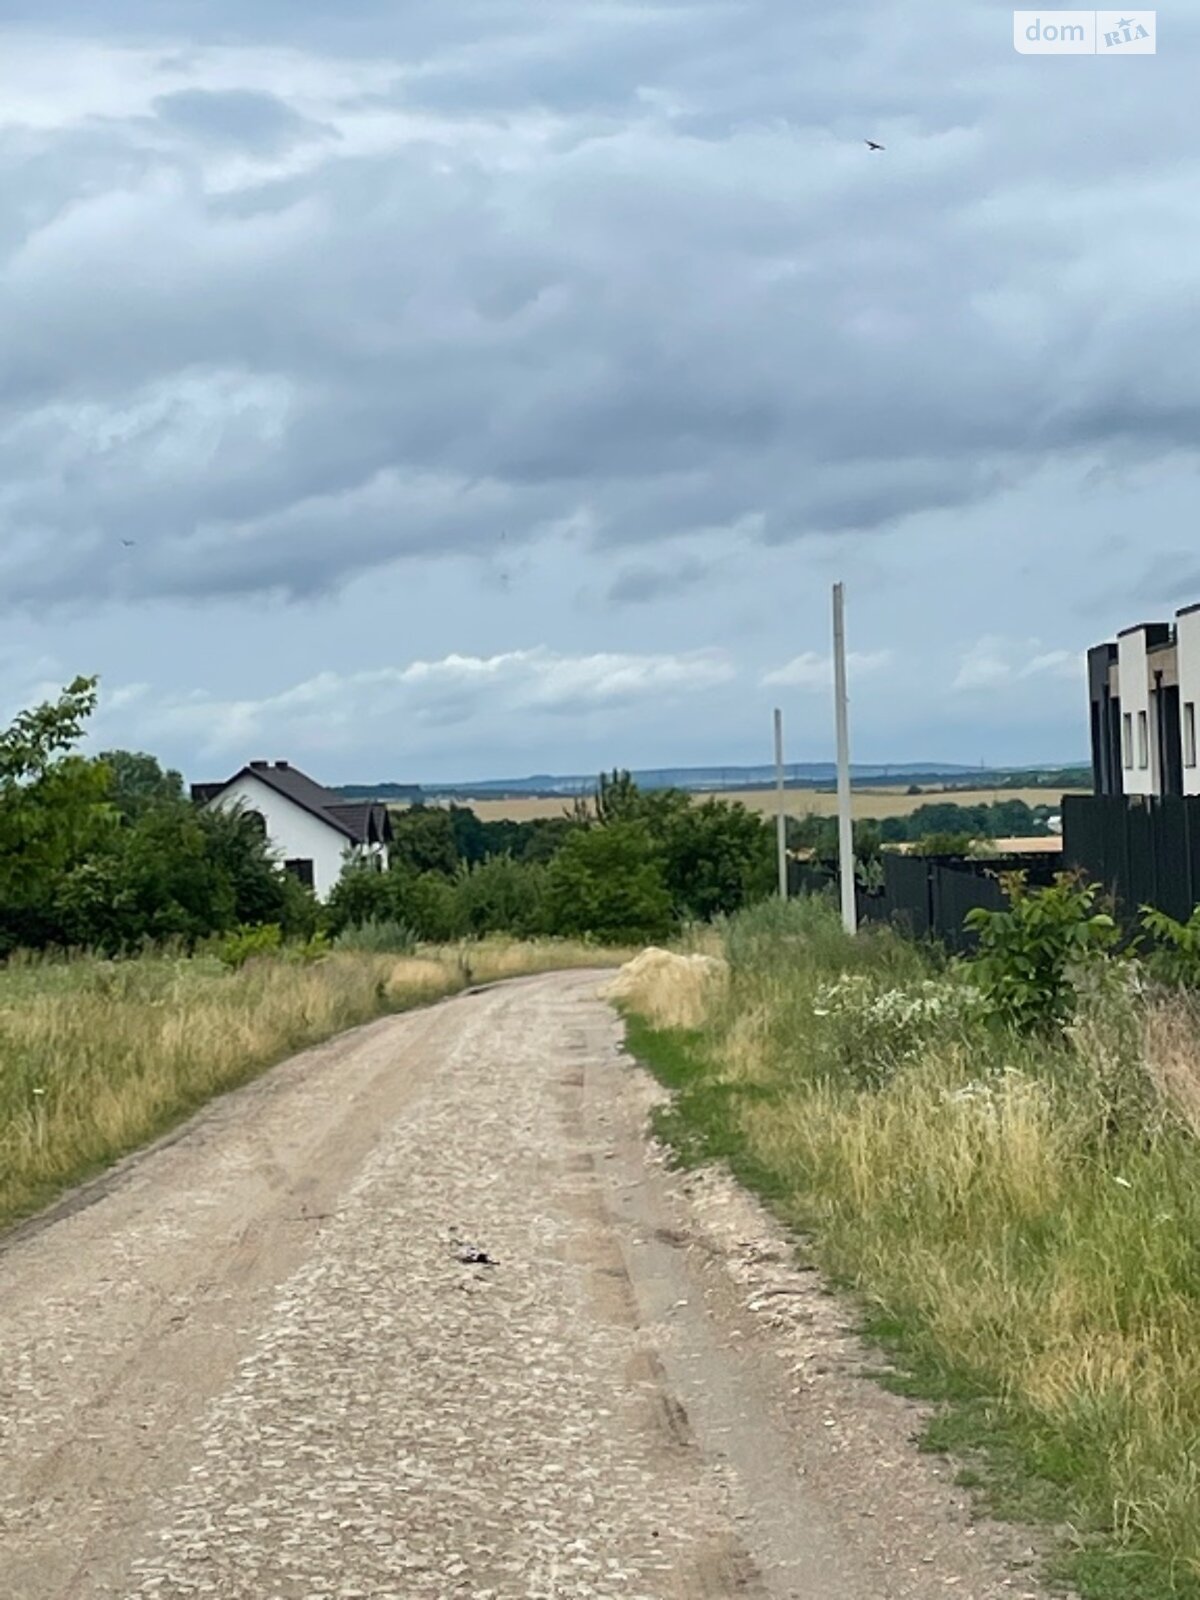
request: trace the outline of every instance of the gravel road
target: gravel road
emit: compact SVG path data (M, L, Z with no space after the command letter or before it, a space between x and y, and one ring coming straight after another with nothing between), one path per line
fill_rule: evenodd
M620 1027L596 995L596 973L519 982L368 1027L288 1062L0 1246L0 1595L6 1600L211 1596L224 1600L510 1600L645 1600L746 1596L762 1600L918 1600L1034 1596L1023 1539L972 1520L948 1468L910 1445L914 1410L859 1376L862 1358L838 1302L795 1263L771 1222L724 1178L671 1176L643 1137L655 1088L620 1051Z

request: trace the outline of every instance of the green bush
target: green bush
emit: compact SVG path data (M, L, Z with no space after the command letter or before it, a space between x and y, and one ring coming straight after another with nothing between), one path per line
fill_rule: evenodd
M393 915L416 930L421 940L436 943L452 942L466 934L464 915L455 882L437 872L427 872L413 878L400 873L394 875Z
M1053 886L1030 890L1022 872L1001 878L1010 905L1005 911L972 910L965 921L979 934L979 950L975 962L975 977L996 1017L1026 1033L1065 1027L1075 1015L1080 968L1111 949L1119 936L1113 916L1100 908L1100 889L1072 873L1057 873Z
M1182 922L1151 906L1142 906L1141 911L1141 924L1145 933L1154 941L1146 956L1146 966L1151 978L1168 986L1191 989L1200 988L1200 906L1195 908L1187 922Z
M377 922L383 923L394 919L396 875L380 873L375 866L361 861L350 861L332 890L325 904L325 920L328 930L338 937L345 930Z
M323 960L332 952L333 944L328 934L322 930L315 932L305 940L298 940L285 944L284 952L288 959L307 965Z
M479 936L495 933L508 933L521 937L533 937L546 931L546 869L538 864L520 862L507 855L493 856L472 868L461 867L455 883L459 913L468 933Z
M264 925L240 927L223 939L217 947L218 957L225 966L234 971L239 970L253 959L277 955L283 947L283 931L277 923Z
M571 937L591 935L603 943L621 944L664 940L672 928L671 898L664 877L661 855L644 823L619 821L606 826L578 831L569 837L548 870L546 900L550 927L556 935Z

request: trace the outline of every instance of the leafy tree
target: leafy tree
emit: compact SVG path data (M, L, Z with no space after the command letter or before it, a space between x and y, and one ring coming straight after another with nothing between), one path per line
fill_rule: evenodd
M144 753L117 750L100 754L99 761L107 768L110 775L110 800L123 822L133 822L157 805L185 802L184 780L178 771L164 769L155 757Z
M530 937L546 931L546 868L539 864L519 862L506 855L497 855L472 867L462 866L456 884L459 910L467 930L476 935L505 932L522 937Z
M61 877L81 862L114 825L114 815L108 803L109 770L72 752L96 703L96 679L80 677L66 688L58 700L21 713L7 730L0 731L0 956L21 944L36 947L55 942L62 935L53 906Z
M312 933L316 922L315 902L310 892L288 875L274 861L254 817L239 811L215 808L194 813L185 805L184 814L195 815L206 840L209 855L227 876L233 891L236 923L248 925L280 923L288 936Z
M776 863L773 831L761 818L739 805L714 799L693 807L665 809L661 821L650 823L652 837L657 833L662 850L664 878L678 916L707 922L719 914L730 914L769 895L776 884Z
M396 915L397 890L400 880L399 873L381 873L365 860L357 859L349 862L328 897L325 908L327 926L336 934L348 928L392 920Z
M592 936L605 943L650 942L666 938L671 928L671 897L664 879L661 854L644 822L639 821L611 821L601 827L580 830L569 836L547 871L547 905L550 926L559 935Z
M455 835L455 823L450 813L443 808L418 805L392 816L394 841L390 849L390 860L395 867L413 873L437 872L451 878L457 869L459 856Z
M455 882L438 872L427 872L411 877L399 876L395 885L394 899L396 919L413 928L421 939L432 942L447 942L460 938L468 931Z
M536 819L522 826L523 830L518 846L512 853L519 859L531 864L546 864L553 858L569 836L578 829L578 824L570 817L565 815L561 817Z
M644 815L644 797L629 772L624 770L614 769L611 774L600 774L594 797L594 810L596 819L602 826L635 820Z
M308 937L316 930L317 906L312 894L279 870L269 858L262 837L245 818L228 811L199 812L183 801L152 805L133 823L109 834L102 846L63 877L53 900L63 943L118 954L149 944L179 939L190 947L206 937L242 926L276 925L291 937Z

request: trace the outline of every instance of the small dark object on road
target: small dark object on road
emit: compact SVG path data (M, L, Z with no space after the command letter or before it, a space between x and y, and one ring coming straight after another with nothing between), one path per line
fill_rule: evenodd
M471 1264L487 1266L495 1266L499 1264L484 1250L468 1246L461 1249L458 1256L459 1261L464 1264Z

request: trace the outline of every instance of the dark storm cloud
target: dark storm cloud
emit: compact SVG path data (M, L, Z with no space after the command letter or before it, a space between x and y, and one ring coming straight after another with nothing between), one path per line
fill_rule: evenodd
M786 1L642 5L488 6L126 4L104 8L109 54L93 39L86 71L61 71L78 43L45 41L48 89L0 120L0 590L11 600L266 593L309 596L404 557L489 550L501 525L515 544L565 528L613 550L699 533L777 544L817 533L886 529L925 511L977 504L1058 456L1193 451L1200 434L1200 377L1177 357L1200 332L1186 265L1198 241L1186 155L1173 150L1182 59L1130 63L1122 83L1012 55L1005 12L915 6L901 29L883 5L857 4L815 18ZM611 586L614 602L655 598L656 565L633 560ZM1088 136L1065 147L1051 135L1049 110ZM94 37L92 12L55 12ZM137 560L113 560L120 538L137 539ZM887 136L884 156L865 152L866 133Z

